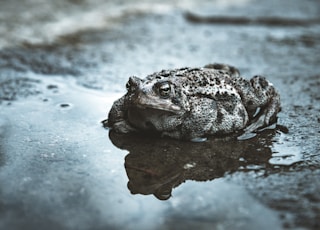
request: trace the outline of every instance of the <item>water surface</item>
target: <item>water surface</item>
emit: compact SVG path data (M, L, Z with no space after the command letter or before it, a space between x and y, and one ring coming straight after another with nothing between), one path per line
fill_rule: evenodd
M320 109L319 96L319 25L293 26L247 24L191 23L186 16L187 11L202 17L257 18L261 15L284 17L291 19L307 20L319 17L320 7L318 1L310 1L306 4L299 1L152 1L94 1L47 1L45 5L39 1L8 1L1 3L0 16L0 103L0 229L185 229L189 228L212 229L269 229L296 228L319 229L319 162L320 142L319 115ZM201 66L214 62L223 62L237 66L246 78L259 74L265 75L280 91L282 107L278 122L289 129L288 134L281 129L267 130L248 140L238 141L233 138L221 139L211 138L203 143L193 143L150 137L117 135L103 128L101 124L113 102L125 92L125 84L129 76L135 75L141 77L161 69L188 66Z

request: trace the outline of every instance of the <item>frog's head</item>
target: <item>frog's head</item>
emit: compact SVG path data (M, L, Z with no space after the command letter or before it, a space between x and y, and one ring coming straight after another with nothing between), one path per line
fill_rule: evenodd
M177 125L181 124L182 116L189 110L186 96L181 91L169 77L159 77L149 78L143 80L136 77L130 77L126 85L127 90L128 108L128 120L135 127L147 130L164 131L175 128Z

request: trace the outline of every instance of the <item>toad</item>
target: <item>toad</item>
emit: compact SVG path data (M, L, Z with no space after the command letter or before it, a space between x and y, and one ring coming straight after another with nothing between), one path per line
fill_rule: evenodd
M277 119L277 114L280 110L280 96L272 84L262 76L255 76L248 80L240 76L239 70L232 66L221 64L210 64L200 68L183 68L168 70L164 70L152 74L143 79L136 77L130 77L126 85L127 93L122 97L114 102L107 119L103 121L103 125L110 128L119 133L142 132L147 133L151 132L177 139L198 141L212 135L224 135L241 132L253 133L260 129L275 123Z

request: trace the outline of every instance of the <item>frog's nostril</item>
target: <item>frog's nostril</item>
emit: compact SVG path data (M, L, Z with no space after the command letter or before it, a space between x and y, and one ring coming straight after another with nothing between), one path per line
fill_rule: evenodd
M126 84L126 87L128 91L133 91L139 87L141 81L142 80L134 76L132 76L132 78L131 76Z

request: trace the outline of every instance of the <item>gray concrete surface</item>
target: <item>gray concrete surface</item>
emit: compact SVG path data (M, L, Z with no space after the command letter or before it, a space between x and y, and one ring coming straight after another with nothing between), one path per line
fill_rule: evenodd
M317 0L265 1L254 0L202 1L89 1L14 1L1 2L0 17L0 229L232 229L319 229L320 209L320 114L319 92L320 86L320 4ZM114 100L125 92L125 83L130 75L142 76L162 69L189 66L201 66L213 62L227 63L238 67L245 77L263 74L280 90L282 106L278 124L288 128L267 131L248 141L221 140L211 139L205 143L190 143L141 137L126 137L114 135L101 127L100 121L104 119Z

